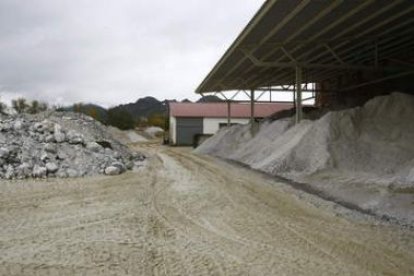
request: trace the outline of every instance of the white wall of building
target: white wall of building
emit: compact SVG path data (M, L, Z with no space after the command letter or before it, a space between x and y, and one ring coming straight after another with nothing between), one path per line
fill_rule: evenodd
M219 125L220 123L224 123L227 124L227 118L203 118L203 134L215 134L219 129ZM249 119L247 118L232 118L231 121L231 123L245 124L249 123Z
M174 117L170 116L169 134L170 140L170 144L176 144L176 139L177 135L176 130L177 123L176 122L176 117Z
M203 118L203 134L214 134L219 130L219 126L221 123L226 124L227 124L227 118ZM176 117L170 116L170 125L169 132L170 144L175 145L177 140L177 121ZM234 123L241 124L245 124L249 123L249 119L247 118L232 118L231 121L232 125Z

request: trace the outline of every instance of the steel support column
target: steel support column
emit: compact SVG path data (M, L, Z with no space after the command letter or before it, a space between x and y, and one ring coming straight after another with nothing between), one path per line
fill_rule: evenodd
M255 90L253 89L251 89L250 97L251 113L250 120L251 130L252 134L254 134L255 128L255 105L254 107L255 99Z
M295 84L296 92L296 124L298 124L302 119L302 75L302 68L298 66L296 68L296 86Z
M227 102L227 126L230 127L231 125L231 102L229 99Z

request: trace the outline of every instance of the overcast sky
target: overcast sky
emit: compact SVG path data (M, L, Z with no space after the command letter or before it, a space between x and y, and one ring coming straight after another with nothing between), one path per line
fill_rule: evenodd
M0 0L0 95L2 102L21 96L31 99L35 98L57 104L67 104L77 102L93 102L106 106L135 101L141 97L149 95L162 99L167 98L197 98L194 91L262 4L264 0L86 0Z

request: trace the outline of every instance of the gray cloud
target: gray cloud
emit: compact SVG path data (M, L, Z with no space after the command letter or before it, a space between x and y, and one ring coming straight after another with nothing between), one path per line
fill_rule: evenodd
M208 0L145 1L131 0L35 0L31 1L15 0L0 0L0 97L4 100L20 96L32 99L36 98L53 103L66 104L80 101L97 103L108 106L123 102L135 101L139 97L151 95L161 98L196 98L193 93L195 89L260 6L263 1L257 0Z

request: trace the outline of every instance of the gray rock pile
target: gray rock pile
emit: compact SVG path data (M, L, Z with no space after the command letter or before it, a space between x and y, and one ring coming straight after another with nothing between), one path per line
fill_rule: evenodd
M22 179L31 177L36 178L57 177L62 178L87 176L100 174L117 175L142 164L145 159L144 155L137 153L133 153L124 145L113 138L104 125L85 115L67 112L49 112L35 115L0 116L0 179Z

